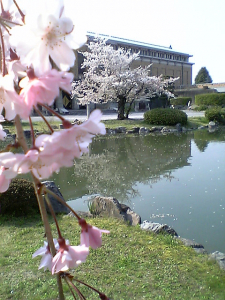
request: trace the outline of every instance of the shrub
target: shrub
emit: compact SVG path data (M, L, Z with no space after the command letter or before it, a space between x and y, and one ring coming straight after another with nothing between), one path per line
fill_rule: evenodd
M178 123L185 125L187 122L187 114L182 111L176 109L166 108L158 108L156 109L155 109L145 112L144 117L145 122L149 124L158 125L168 125L172 126L177 124Z
M225 105L225 93L213 93L209 94L205 94L197 95L195 97L195 104L198 105L205 105L220 106Z
M217 107L213 108L208 108L205 112L205 116L208 121L216 121L216 122L224 124L225 122L225 113L224 111Z
M10 185L8 190L4 193L0 194L0 215L3 214L8 214L13 215L18 217L22 215L23 216L36 212L38 212L38 205L33 184L33 183L27 180L23 179L13 179Z
M193 110L198 111L204 111L209 107L206 105L200 105L195 107L194 106Z
M177 97L179 98L174 98L170 99L170 104L176 106L178 105L187 106L189 101L192 102L192 98L190 97Z

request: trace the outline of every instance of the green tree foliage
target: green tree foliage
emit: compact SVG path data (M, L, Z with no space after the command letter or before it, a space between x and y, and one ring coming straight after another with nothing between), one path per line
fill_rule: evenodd
M209 74L208 69L207 71L206 67L202 67L199 71L196 77L195 78L195 84L206 83L212 83L212 79L210 75Z

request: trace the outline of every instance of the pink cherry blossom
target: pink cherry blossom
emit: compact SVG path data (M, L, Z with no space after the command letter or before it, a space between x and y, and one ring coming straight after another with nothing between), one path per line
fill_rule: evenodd
M58 238L59 248L58 253L55 255L52 261L52 274L57 273L61 271L65 271L71 268L73 268L77 267L81 263L86 261L86 258L89 253L89 249L83 245L81 246L71 246L69 245L69 241L65 241L65 239L61 238L59 240Z
M4 126L0 125L0 140L4 140L7 134L6 133L3 129L3 127ZM3 116L1 114L0 116L0 122L4 122L5 121Z
M36 149L31 149L25 154L15 154L17 161L14 163L13 170L19 174L25 174L31 172L39 179L44 179L49 177L55 172L59 170L60 168L59 164L57 163L57 159L62 158L60 157L64 154L60 152L58 156L53 156L50 151L50 153L43 153L43 151L39 151Z
M102 230L94 226L89 225L84 219L80 219L82 220L79 220L79 224L81 227L81 240L80 244L89 247L89 246L95 249L101 246L102 244L102 233L111 233L107 230Z
M0 166L0 193L2 193L6 191L9 187L9 185L11 181L11 179L7 179L4 175L5 168L2 166Z
M55 132L51 135L42 135L36 138L35 146L39 148L43 147L47 152L47 149L53 153L58 151L59 147L64 149L66 151L72 151L73 158L79 157L84 153L88 152L88 146L91 142L95 134L105 134L106 130L104 124L100 122L102 114L100 110L94 110L91 114L88 120L80 125L74 125L67 129L64 129L60 131ZM66 153L69 154L69 152Z
M27 119L29 116L34 105L36 107L38 103L43 104L52 105L55 99L59 93L59 87L69 93L71 89L71 83L73 79L73 73L59 72L54 69L47 72L42 75L38 78L35 75L32 69L27 72L28 76L22 79L19 84L22 89L20 92L21 100L16 107L17 113L23 118Z
M20 101L19 98L19 97L15 91L14 86L13 77L10 75L6 75L4 76L0 75L0 113L4 107L6 112L5 114L5 118L8 120L12 120L15 116L16 114L15 110L15 106L14 103Z
M75 55L72 49L77 49L85 43L87 39L85 35L75 31L73 21L63 15L64 8L63 1L52 1L48 4L49 1L39 1L41 3L34 4L35 10L35 14L30 11L27 14L25 18L25 26L16 26L11 31L10 43L13 46L20 57L23 64L28 67L33 67L37 76L51 69L51 64L48 58L51 58L58 67L63 71L67 71L74 65Z
M14 165L17 160L15 154L14 154L10 152L6 152L4 153L0 153L0 193L1 193L5 192L8 188L12 178L14 178L17 176L17 172L14 171L13 168Z
M52 257L48 243L44 241L44 246L39 248L32 256L32 258L34 258L40 255L41 257L42 255L41 263L40 261L39 269L44 268L44 270L45 272L48 268L50 272L52 269ZM59 247L58 243L56 239L53 239L54 245L57 251L59 248Z

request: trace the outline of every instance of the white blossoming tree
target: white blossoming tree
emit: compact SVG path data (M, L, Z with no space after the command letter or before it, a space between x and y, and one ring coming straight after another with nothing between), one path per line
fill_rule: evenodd
M133 53L129 50L127 51L121 48L116 50L110 45L106 45L106 40L98 39L90 42L88 51L82 52L84 59L82 66L85 70L82 79L78 81L74 81L72 95L78 99L80 103L84 104L95 103L102 103L110 101L114 101L118 103L118 119L125 119L125 105L128 104L126 112L126 117L127 119L134 100L141 98L147 99L155 95L164 93L171 95L166 89L169 83L175 80L171 78L166 80L163 80L162 76L157 77L149 75L151 66L151 64L144 68L142 67L132 68L132 63L139 58L139 54Z

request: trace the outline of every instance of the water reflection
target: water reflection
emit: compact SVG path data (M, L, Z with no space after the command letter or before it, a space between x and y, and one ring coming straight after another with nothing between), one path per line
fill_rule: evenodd
M66 194L70 197L77 198L87 194L100 194L106 196L113 196L122 202L126 201L130 202L132 198L140 194L136 185L139 182L150 186L162 178L172 181L171 170L183 167L189 165L188 159L191 154L191 135L183 134L185 135L146 136L142 137L138 136L126 137L122 136L116 137L96 139L91 145L90 150L91 155L83 156L80 160L76 161L75 167L68 170L62 170L59 175L55 177L56 183L60 185L63 191L62 182L69 182L69 188L66 186Z
M225 253L225 228L224 224L225 206L224 194L225 172L225 131L219 131L211 133L202 130L198 130L190 133L162 135L128 136L123 135L108 137L96 138L90 146L90 155L85 155L75 162L75 166L69 169L61 169L59 174L54 175L51 179L59 186L65 199L78 199L82 197L82 201L75 201L74 208L78 210L87 210L87 203L83 201L88 199L88 197L97 194L116 197L119 201L127 204L145 219L167 224L173 227L181 236L195 240L205 246L207 250L211 252L217 250Z

